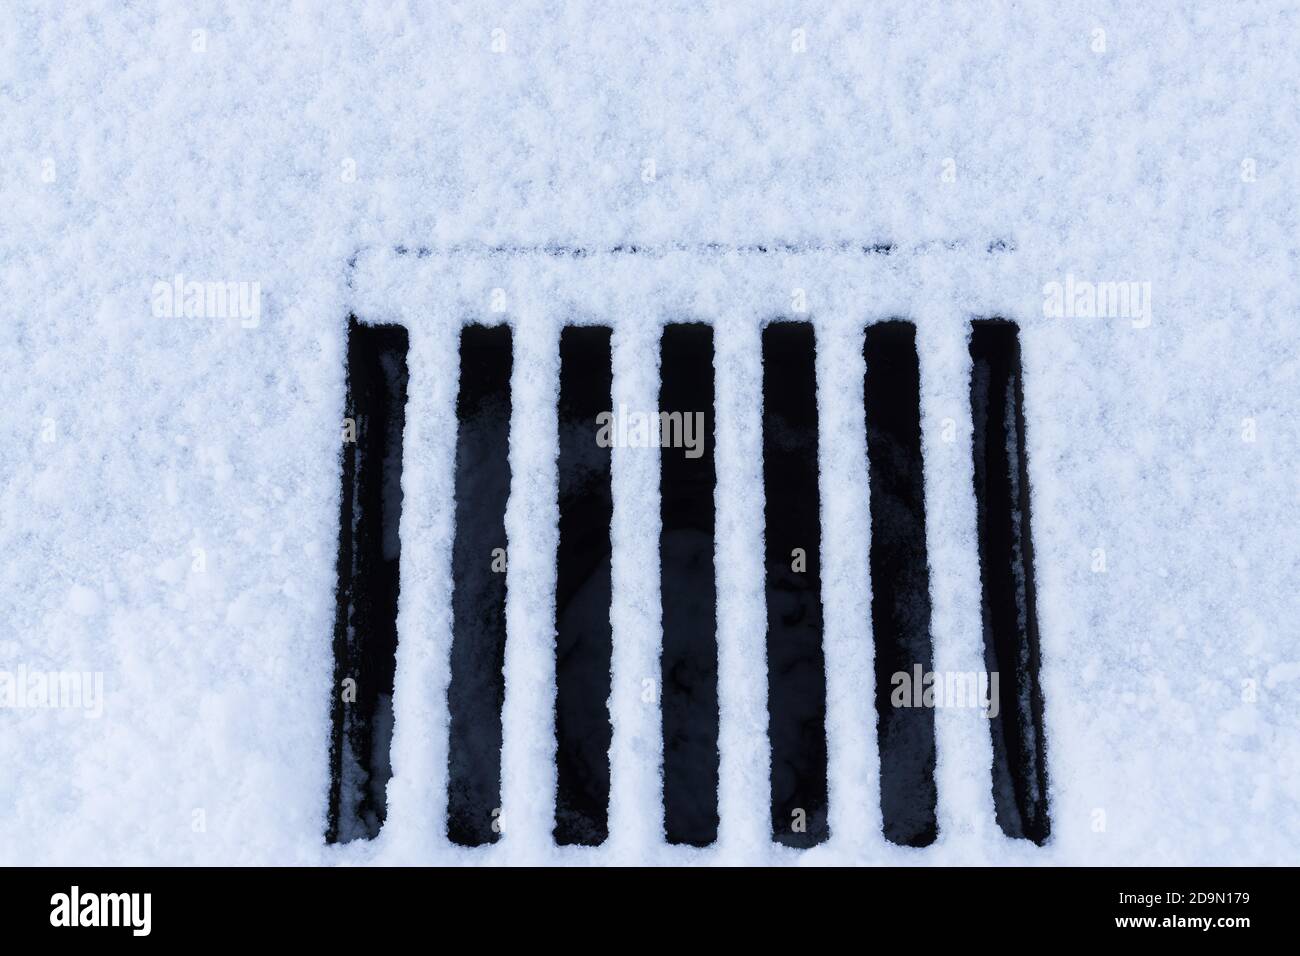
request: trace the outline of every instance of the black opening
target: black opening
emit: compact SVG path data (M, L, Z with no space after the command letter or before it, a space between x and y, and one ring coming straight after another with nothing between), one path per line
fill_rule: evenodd
M598 444L598 415L612 411L611 330L607 327L569 327L562 329L560 345L560 393L558 411L559 458L558 462L559 532L556 593L557 737L557 793L554 837L558 844L598 845L608 837L609 753L612 732L607 704L611 687L611 536L612 503L610 447Z
M460 344L460 381L456 412L458 424L455 473L455 534L453 546L453 628L448 695L449 719L448 838L456 844L475 846L497 841L500 798L507 571L505 512L510 489L509 432L511 411L510 384L512 365L511 328L471 325L462 330Z
M826 702L819 556L820 544L818 436L814 329L808 322L779 322L763 329L763 464L765 495L768 696L773 836L778 842L802 848L828 839L825 716Z
M661 661L664 756L664 816L668 843L707 846L716 840L718 828L719 717L717 683L716 599L714 556L715 502L713 329L705 324L670 324L664 328L661 343L661 386L659 404L661 423L661 532L660 547L663 644Z
M921 673L930 674L933 668L920 419L920 377L914 325L904 321L891 321L869 326L865 336L865 399L871 523L870 567L872 595L871 611L875 648L876 701L881 769L880 779L883 832L891 842L916 847L932 844L937 834L936 807L934 709L917 705L912 689Z
M972 359L971 399L974 430L974 482L976 495L986 668L999 679L998 713L991 721L993 749L993 792L997 822L1007 835L1043 843L1049 835L1043 706L1039 675L1040 660L1030 528L1030 496L1026 452L1021 361L1017 325L1003 320L983 320L973 323L970 351Z
M332 843L377 836L386 816L386 787L391 774L390 753L393 725L392 697L394 682L399 581L402 445L407 383L407 331L399 326L365 326L349 318L347 385L342 458L342 484L334 646L335 668L332 692L331 779L326 840Z

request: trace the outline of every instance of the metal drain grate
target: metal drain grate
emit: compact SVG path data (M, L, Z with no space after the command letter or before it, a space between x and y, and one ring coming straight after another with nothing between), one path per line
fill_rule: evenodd
M446 778L436 780L448 842L469 847L497 843L506 827L512 737L530 739L529 760L549 733L554 791L530 795L548 808L554 845L598 846L619 835L629 795L658 789L659 826L640 824L668 844L710 847L729 824L737 765L751 778L758 746L766 755L771 840L804 849L832 839L838 792L832 787L823 554L844 552L835 524L823 525L827 497L862 496L870 522L869 617L854 628L873 647L880 834L895 845L928 847L943 831L935 753L942 749L932 706L897 706L896 678L934 671L922 424L922 371L915 324L897 319L859 325L867 481L849 488L827 482L819 397L824 369L816 322L785 317L752 322L726 350L760 354L761 379L750 394L760 460L747 480L761 487L760 535L759 598L766 609L766 634L757 650L766 673L765 724L737 723L720 684L740 662L721 642L719 604L719 562L734 554L734 525L717 520L725 494L717 467L720 337L744 328L734 307L716 321L668 321L635 340L655 349L659 375L635 386L658 401L664 429L697 427L693 445L656 441L658 608L637 601L639 647L633 655L620 642L619 561L616 547L623 446L598 438L603 424L619 428L619 325L599 325L602 303L554 326L554 399L546 409L516 408L520 381L534 397L547 381L518 350L512 319L488 325L475 314L404 320L455 335L459 372L445 362L437 369L454 398L454 420L423 422L422 430L454 433L450 613L446 679ZM397 666L398 558L414 559L399 538L409 331L400 325L350 322L347 415L356 432L344 451L329 842L374 837L385 822L385 792L392 770L394 672ZM984 659L998 706L990 721L993 814L1005 835L1043 843L1050 831L1018 328L1011 321L980 320L970 324L970 404ZM539 424L549 415L555 429L553 620L533 615L511 622L510 578L521 488L546 486L545 475L511 470L520 419ZM656 716L656 746L628 740L630 683ZM511 641L526 640L531 673L550 656L552 681L523 687L511 675ZM628 675L628 660L646 661L645 634L657 626L656 670ZM521 699L532 715L554 714L549 726L518 725ZM873 735L867 724L849 730L865 748Z

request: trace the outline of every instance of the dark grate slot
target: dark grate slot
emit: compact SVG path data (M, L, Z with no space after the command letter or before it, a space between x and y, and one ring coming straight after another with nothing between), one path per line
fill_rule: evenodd
M660 411L677 417L678 438L694 437L690 445L672 441L669 429L661 429L661 590L663 615L662 696L665 832L669 843L707 846L716 840L718 828L719 718L717 681L716 594L714 559L715 510L713 329L705 324L668 324L661 339L661 372Z
M1039 679L1039 646L1030 526L1030 495L1026 455L1021 362L1017 325L1000 319L974 322L970 347L972 362L971 398L974 427L974 481L976 494L986 667L999 678L998 713L991 721L993 748L993 792L997 821L1005 834L1044 843L1049 834L1042 695Z
M809 322L780 322L763 329L763 464L765 497L768 696L773 836L778 842L797 847L812 846L827 839L827 748L825 734L826 699L819 558L820 541L818 436L814 329Z
M611 331L609 327L564 327L560 340L559 455L558 464L559 510L556 599L557 698L556 702L557 776L555 839L558 844L598 845L608 837L609 753L612 733L607 703L611 688L611 450L598 444L598 414L612 410Z
M914 684L920 675L932 673L933 659L930 626L931 608L926 543L924 488L920 422L920 376L913 324L895 320L868 327L865 337L865 399L871 523L870 567L872 595L871 615L875 646L875 668L883 832L894 843L919 847L931 844L937 835L934 712L930 707L914 707L910 693L899 707L894 690Z
M462 329L460 344L460 380L457 408L458 426L455 479L455 535L453 547L453 628L448 695L449 724L448 838L455 843L472 847L496 841L499 835L504 659L506 635L506 551L505 512L510 490L509 434L511 410L510 381L512 366L511 328L473 325Z
M399 579L402 447L407 385L407 331L398 326L364 326L351 317L349 324L346 410L343 435L340 535L334 645L335 677L332 693L331 782L326 839L332 843L377 836L386 816L386 786L391 775L390 758L393 718L392 700L396 652Z

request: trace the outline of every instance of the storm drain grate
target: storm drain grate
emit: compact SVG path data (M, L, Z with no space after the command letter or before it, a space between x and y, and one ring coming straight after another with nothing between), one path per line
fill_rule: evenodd
M914 324L896 319L866 326L863 345L868 488L829 488L820 474L816 331L810 321L772 320L762 326L761 430L770 815L772 840L793 847L810 847L830 838L826 675L821 564L823 537L821 495L865 495L872 527L869 555L881 822L884 838L909 847L929 846L938 835L934 709L896 706L892 698L897 675L932 671L930 563L927 558L920 369ZM375 837L385 822L385 791L390 775L399 583L402 448L407 386L407 333L402 327L352 321L349 332L336 628L328 842ZM662 834L668 843L705 847L718 840L720 818L719 646L717 629L714 327L701 321L665 324L659 340L659 427L679 440L660 442L658 550L662 615L659 684L662 742ZM598 438L614 407L611 328L572 324L559 330L557 504L554 623L554 843L598 846L610 837L613 658L618 635L611 622L614 494L611 442ZM495 843L500 836L505 678L512 375L516 374L511 326L468 324L459 329L455 420L454 529L447 701L446 837L463 847ZM1001 677L991 730L993 804L1002 832L1042 844L1050 834L1018 328L1006 320L980 320L970 330L973 454L985 664Z

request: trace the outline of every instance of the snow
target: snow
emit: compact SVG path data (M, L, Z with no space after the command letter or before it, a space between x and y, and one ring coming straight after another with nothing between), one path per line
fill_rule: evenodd
M411 3L122 5L105 1L71 8L0 4L0 266L4 432L0 461L0 670L103 672L102 718L47 707L0 710L0 862L13 864L478 862L1215 864L1294 862L1300 852L1300 711L1291 692L1300 663L1297 338L1298 10L1293 3L1167 3L822 4L516 3L505 9ZM559 324L604 321L614 325L615 404L654 408L657 325L687 316L717 325L719 642L722 667L722 831L714 849L665 848L657 831L657 713L640 702L641 679L657 672L657 461L642 449L616 448L612 839L602 848L550 845L555 425ZM970 448L968 319L996 313L1021 323L1053 825L1048 847L1007 841L993 824L987 725L974 709L937 712L940 842L924 851L891 847L880 838L870 648L861 326L897 315L918 323L936 671L982 668ZM344 337L349 310L369 321L402 321L412 329L394 751L389 820L376 843L323 846ZM802 853L768 843L761 566L760 322L789 312L798 287L817 326L832 841ZM482 852L454 849L443 840L449 570L456 322L511 321L515 334L503 842ZM1044 315L1045 283L1150 282L1151 321ZM179 275L198 283L258 283L259 319L154 313L152 290ZM592 250L584 259L535 251L552 243ZM491 289L507 290L507 313L490 312Z

